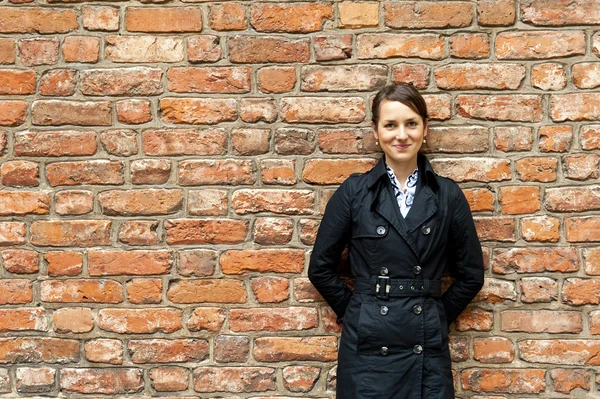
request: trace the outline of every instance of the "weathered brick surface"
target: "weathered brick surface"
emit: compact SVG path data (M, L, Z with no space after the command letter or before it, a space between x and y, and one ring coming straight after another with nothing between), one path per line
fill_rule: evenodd
M458 181L473 213L487 268L484 288L449 331L456 397L479 399L593 396L600 380L592 368L597 366L600 292L600 155L600 4L593 0L419 0L267 1L143 0L139 3L9 0L0 5L0 218L0 304L8 306L0 310L0 393L11 396L216 397L263 399L308 396L320 399L334 395L338 338L342 328L328 305L306 277L307 264L326 203L347 175L367 172L382 155L370 127L370 104L377 89L390 82L414 84L424 95L429 114L427 142L421 147L439 174Z

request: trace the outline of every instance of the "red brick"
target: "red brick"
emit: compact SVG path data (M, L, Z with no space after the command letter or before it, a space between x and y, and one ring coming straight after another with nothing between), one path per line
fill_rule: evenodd
M496 364L503 363L509 363L513 361L515 352L514 345L509 339L502 337L492 337L488 338L478 338L473 341L473 358L478 361L484 363L492 363Z
M295 278L294 281L294 296L297 301L303 303L324 302L325 300L312 284L308 278Z
M494 273L502 274L521 273L539 273L547 271L552 272L573 272L579 270L579 264L577 254L575 248L533 248L529 249L525 248L514 248L509 250L501 249L495 249L493 257L493 269Z
M192 250L188 251L179 251L179 260L177 270L178 274L187 277L191 276L200 277L204 277L213 275L216 266L217 252L210 250Z
M496 127L494 130L494 143L497 150L506 152L521 151L531 151L533 147L533 133L532 128L521 126L512 126L508 127Z
M156 189L138 190L116 190L104 191L98 195L98 201L103 213L110 216L126 216L149 215L164 215L178 212L183 207L183 195L182 190Z
M275 151L280 155L307 155L313 153L315 149L315 145L314 141L315 135L312 130L299 128L280 128L276 130L275 141Z
M581 180L595 179L599 177L598 167L600 162L600 157L594 154L573 154L564 157L563 161L565 177L570 179Z
M590 334L596 335L600 334L600 312L596 311L593 311L589 313Z
M598 280L591 279L569 278L564 281L561 294L562 296L563 302L569 305L584 305L591 304L596 305L600 304L600 281Z
M227 191L215 189L205 189L203 190L193 190L188 193L188 211L190 215L226 215L228 207Z
M198 35L194 36L189 36L187 42L187 48L188 60L190 63L209 62L215 62L222 58L223 53L221 48L220 39L218 36L210 35Z
M597 257L600 253L599 248L585 248L582 252L586 275L600 275L600 258Z
M337 360L337 337L333 336L311 336L309 337L261 337L255 339L253 353L255 360L263 362L317 361L324 362Z
M216 332L221 330L226 317L225 309L220 308L195 308L188 321L187 326L190 331L203 331Z
M479 392L506 393L539 393L545 391L546 387L545 377L546 371L542 369L467 369L462 372L460 377L463 390Z
M531 66L531 83L533 87L541 89L545 91L552 90L561 90L566 86L567 82L566 73L563 65L555 63L546 63L542 64Z
M556 126L553 125L549 126L544 126L540 127L539 134L540 134L539 143L540 152L565 152L570 149L573 137L573 127L568 125L561 126L563 125Z
M83 27L88 30L93 31L115 31L119 29L119 8L115 7L85 6L82 9L82 13Z
M236 244L244 242L246 238L248 229L248 220L218 219L214 220L210 219L170 219L165 221L166 242L170 245L186 245L209 244Z
M600 209L600 198L598 195L599 186L584 186L580 187L566 187L550 188L546 190L546 207L549 211L568 212L577 212Z
M172 340L162 339L154 339L150 340L130 340L127 346L132 363L164 363L187 362L199 362L205 359L209 353L209 349L208 342L203 339L176 339Z
M371 27L379 27L379 4L376 2L365 2L343 1L338 3L339 21L339 27L344 28L355 29Z
M252 129L242 128L240 129L234 129L231 134L231 140L233 152L236 155L258 155L266 153L269 151L270 143L270 129Z
M516 161L516 170L521 181L549 182L557 180L557 169L558 161L554 158L536 158L533 157L529 158L523 158Z
M471 212L492 211L495 209L494 206L495 199L493 194L490 190L484 189L464 189L463 192L470 206Z
M194 388L195 392L231 392L235 393L248 392L262 392L276 389L276 378L275 369L266 367L199 367L194 370L193 378Z
M123 177L122 173L123 165L121 161L96 160L73 162L58 162L50 164L46 166L46 176L51 187L64 185L68 186L79 185L118 185L123 184Z
M48 331L48 326L46 310L42 308L20 308L18 309L4 309L0 310L0 332L35 331Z
M60 276L75 276L81 273L83 265L83 256L81 253L70 251L49 251L43 256L47 263L47 267L48 275L53 277Z
M427 141L420 150L426 153L471 153L484 152L488 151L489 133L489 129L479 126L463 126L457 127L450 126L446 127L432 127L428 128Z
M140 124L148 122L152 120L151 102L144 100L128 99L120 101L116 102L117 119L118 121L125 124Z
M10 337L6 338L0 338L0 363L37 363L41 362L48 363L56 363L61 364L79 361L79 341L75 340L54 338L20 337Z
M32 106L32 120L34 125L52 126L69 125L94 126L109 126L112 122L112 104L108 101L77 101L55 100L36 100Z
M600 86L600 63L581 63L573 65L572 72L573 83L580 89L592 89Z
M124 95L131 96L147 96L161 94L163 90L162 87L162 79L163 73L161 69L142 67L132 67L134 68L111 69L95 69L85 70L81 72L81 80L80 84L82 94L93 96L120 96Z
M21 304L30 303L33 299L33 295L32 284L30 280L16 279L4 279L0 281L0 305L11 304Z
M177 93L249 93L251 84L250 68L242 67L221 67L199 68L174 67L169 69L167 73L168 85L168 90Z
M516 17L515 0L477 0L477 7L478 23L483 26L509 26L514 24Z
M97 63L99 58L100 40L95 37L79 36L69 36L64 39L62 46L62 51L65 62L88 63Z
M392 73L392 79L394 83L411 83L418 89L425 89L429 84L430 67L424 64L398 64L393 66Z
M4 39L0 39L0 64L15 64L15 39L2 38Z
M113 395L134 393L142 391L144 387L143 376L143 370L139 369L113 368L94 369L90 368L64 368L60 370L60 385L61 391L68 393L97 394Z
M445 40L441 35L433 34L383 33L366 33L358 36L357 41L358 59L384 59L393 57L418 58L436 60L442 59L446 56L445 49Z
M262 68L257 71L258 86L261 92L268 93L282 93L291 91L295 87L296 81L296 71L294 67L280 67L275 66L271 67L266 67Z
M566 233L566 238L568 242L588 242L597 241L600 233L600 219L593 216L588 217L570 218L566 219L565 227Z
M23 245L26 241L26 232L25 223L18 222L14 222L0 221L0 246L17 245Z
M592 0L579 0L569 3L559 4L545 0L528 0L521 3L521 20L527 23L544 26L551 26L596 24L600 24L600 5Z
M594 55L599 56L600 56L600 35L597 33L595 33L592 37L592 51Z
M78 29L77 15L75 10L54 8L28 7L6 7L0 7L0 32L5 33L39 33L43 34L58 33L65 33Z
M557 281L547 277L527 277L521 279L520 288L521 286L521 301L524 303L550 303L558 298L558 286Z
M226 159L222 160L197 160L183 161L179 163L178 180L179 184L184 186L197 185L247 185L252 184L256 181L253 173L254 165L252 160L243 160Z
M333 4L305 3L292 4L260 3L251 5L250 16L250 21L255 30L259 32L278 32L301 33L308 33L322 30L322 26L325 20L333 18Z
M261 161L261 176L263 184L289 185L293 185L297 183L297 179L295 171L295 160L283 159L269 159Z
M0 71L0 94L5 95L19 95L34 94L36 90L36 72L33 70L14 70L4 69Z
M496 37L496 55L498 59L541 59L582 55L585 53L585 36L583 31L530 31L528 32L505 32L499 33Z
M33 245L46 246L86 246L109 245L109 240L111 221L91 220L66 220L64 221L34 221L31 226L31 242Z
M222 253L220 259L221 270L225 274L243 274L249 272L299 273L303 271L304 266L305 254L303 250L293 249L268 249L263 250L229 250Z
M114 308L112 309L100 309L97 318L97 322L100 329L111 332L131 334L150 334L159 332L164 333L171 333L182 329L182 311L178 309L168 308L132 309Z
M319 324L317 308L295 307L289 308L278 308L276 312L269 308L237 309L231 309L229 319L230 330L236 332L261 331L300 331L310 329L317 328Z
M261 121L271 123L277 119L277 107L274 99L270 98L242 98L240 102L240 117L244 122L253 123Z
M521 214L534 213L539 210L541 206L540 201L540 189L536 186L506 186L500 188L500 199L502 207L502 214Z
M534 311L508 310L501 312L501 330L509 332L548 333L580 333L583 328L583 322L581 313L576 311L537 310Z
M458 113L461 117L478 119L504 121L527 122L538 122L542 120L543 114L541 97L536 95L459 95L457 98L457 109Z
M159 101L161 113L161 117L164 122L178 124L216 124L222 122L235 121L238 116L236 99L212 98L163 98Z
M589 150L600 149L600 126L596 125L591 125L589 126L582 126L580 129L580 142L582 150Z
M127 283L126 287L128 300L130 303L137 304L157 304L161 303L162 297L162 279L134 279Z
M352 173L364 173L371 169L377 163L373 160L346 159L342 160L326 159L310 159L305 162L302 178L307 183L327 185L334 184L340 184L349 177Z
M329 371L327 378L327 386L326 386L328 391L334 391L336 390L337 370L337 366L333 366Z
M122 342L116 339L94 339L86 342L84 347L86 359L91 362L98 363L121 364L123 363L123 353Z
M493 324L493 316L492 312L489 312L482 309L470 308L462 312L456 320L455 325L457 331L491 331Z
M485 182L506 180L511 179L510 160L506 159L478 158L464 158L460 159L438 158L431 161L435 170L443 176L451 178L456 181L460 182L469 181L478 181Z
M0 131L0 153L3 153L5 149L7 146L6 132Z
M308 392L313 389L321 373L321 369L317 367L307 366L288 366L283 368L282 372L284 383L284 387L291 392Z
M19 40L18 45L21 61L26 66L53 65L58 63L59 47L59 40L56 38L51 38L47 39L43 38L35 38L31 39L23 39Z
M127 31L132 32L154 32L158 33L175 32L200 32L202 29L202 11L200 7L163 7L149 8L127 7L125 14L125 26Z
M526 340L519 342L518 346L521 359L527 362L542 363L548 363L566 365L584 365L597 366L600 362L598 356L600 349L599 341L575 339L569 340L553 339L555 340Z
M324 66L318 65L304 66L301 70L301 87L302 91L311 92L325 91L329 92L344 91L372 91L385 85L387 81L388 71L387 66L362 64L362 65Z
M236 191L233 195L232 202L232 206L236 213L242 215L250 213L269 212L279 214L293 215L300 214L312 214L315 200L315 196L313 191L305 190L272 190L250 189L242 189Z
M189 383L189 370L181 367L158 367L150 370L149 375L153 389L159 392L174 392L187 390Z
M94 322L92 312L92 310L88 308L60 308L55 311L53 315L54 329L56 332L63 333L84 333L92 331L94 327Z
M481 33L458 33L450 36L450 53L452 57L467 59L478 59L487 58L490 53L490 44L487 34Z
M316 238L317 231L321 222L317 220L307 219L300 219L298 223L299 231L299 238L301 242L305 245L314 245Z
M358 97L347 97L343 98L325 97L289 97L282 99L281 106L282 117L285 122L292 123L358 123L364 120L366 115L364 100Z
M105 58L113 62L126 63L171 63L184 61L184 38L179 36L137 36L105 36ZM151 26L156 24L150 23Z
M137 133L133 131L121 129L102 131L99 136L103 147L106 152L112 155L123 156L127 157L138 153L137 137Z
M157 156L198 155L220 155L226 150L227 142L227 133L222 129L209 128L197 130L193 129L171 129L145 130L143 135L142 142L143 150L146 155Z
M519 88L525 76L525 67L519 64L470 64L457 64L438 67L435 71L435 77L438 88L450 90L487 89L503 89L514 90Z
M24 367L19 367L16 371L16 387L18 392L27 393L35 393L48 392L54 390L56 370L48 367L38 367L34 368Z
M214 338L214 357L217 362L229 362L244 363L248 361L250 349L250 338L243 336L234 336L220 335Z
M564 369L553 369L550 373L553 383L554 391L567 394L576 389L580 388L589 391L590 389L590 374L588 370Z
M108 280L74 279L66 280L46 280L41 282L40 289L40 297L43 302L64 303L119 303L123 301L122 285L116 281Z
M232 63L285 63L308 62L310 59L309 39L299 39L295 40L282 37L260 36L233 36L228 38L229 58Z
M330 129L319 129L318 142L320 148L323 153L332 154L366 154L380 151L376 143L371 129L362 128L334 128Z
M131 180L133 184L148 184L157 185L166 183L170 177L171 167L171 162L167 159L142 159L131 162L130 166L131 174Z
M247 28L246 17L246 7L241 4L209 4L210 16L210 25L212 29L219 31L245 30Z
M234 279L216 279L212 280L183 280L175 281L171 283L167 292L167 298L171 301L175 303L245 303L247 299L247 295L245 287L242 281Z
M468 360L469 356L469 341L468 337L462 336L449 336L449 349L452 362L456 363L461 362Z
M600 120L600 111L598 107L600 103L600 94L596 93L571 93L573 94L555 95L551 95L550 106L550 116L554 122L568 121Z
M545 216L534 216L532 217L522 218L520 224L521 236L525 241L534 242L558 242L560 238L560 220L556 218Z
M251 279L251 289L258 303L277 303L285 301L289 299L289 282L288 278L268 276L269 277L259 277Z
M34 187L39 185L39 167L37 163L28 161L6 161L0 167L1 181L4 186L21 187ZM18 196L25 197L24 192L19 193L15 192L8 193L4 193L0 194L0 201L4 202L9 198ZM14 210L23 208L23 203L18 204L14 204L18 207L10 207ZM41 196L37 196L37 200L44 200L42 199L48 195L44 194ZM6 212L5 208L0 214ZM37 206L39 212L41 207Z
M452 112L452 96L443 94L441 95L423 95L427 106L429 120L446 120L451 118Z
M254 241L259 244L264 245L282 245L287 243L291 240L293 233L293 221L288 219L276 218L259 218L255 220L254 233Z
M486 278L482 288L472 302L484 302L492 304L502 303L508 301L517 301L517 294L514 282L493 278Z
M28 106L26 102L22 101L0 101L0 126L19 126L25 123L27 118L27 114Z
M471 3L454 1L404 1L400 2L388 2L384 3L384 21L386 26L396 29L425 29L448 28L458 28L470 26L472 22L473 7Z
M90 276L123 275L150 275L165 274L169 272L172 264L172 257L170 251L151 251L143 250L135 251L131 250L121 251L116 250L104 251L92 250L88 252L88 271Z
M89 191L77 190L66 190L55 193L55 210L58 215L80 215L92 212L94 203L93 193Z
M4 269L10 273L21 274L28 274L37 273L39 270L40 256L38 252L30 250L16 249L9 249L1 252L1 256Z
M84 156L95 154L97 149L96 138L96 133L89 131L66 130L62 131L24 131L15 133L14 154L17 156L40 157Z
M353 49L352 44L352 35L328 35L326 36L315 36L313 39L313 44L316 61L345 60L352 56Z

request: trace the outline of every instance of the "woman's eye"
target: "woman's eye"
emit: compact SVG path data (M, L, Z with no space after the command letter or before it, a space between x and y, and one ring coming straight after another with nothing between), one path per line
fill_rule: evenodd
M386 129L390 129L394 127L394 125L392 124L387 124L384 126Z

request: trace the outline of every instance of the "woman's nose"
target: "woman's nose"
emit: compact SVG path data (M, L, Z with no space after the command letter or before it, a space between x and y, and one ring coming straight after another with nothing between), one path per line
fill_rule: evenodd
M404 128L402 127L398 127L398 128L396 131L396 139L401 140L406 138L407 136L405 133Z

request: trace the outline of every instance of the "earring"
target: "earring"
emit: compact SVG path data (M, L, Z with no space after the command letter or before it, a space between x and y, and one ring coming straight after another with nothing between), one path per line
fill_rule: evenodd
M425 143L426 145L427 141L424 137L423 142L424 145Z
M377 141L374 143L377 145L379 145L379 142Z

